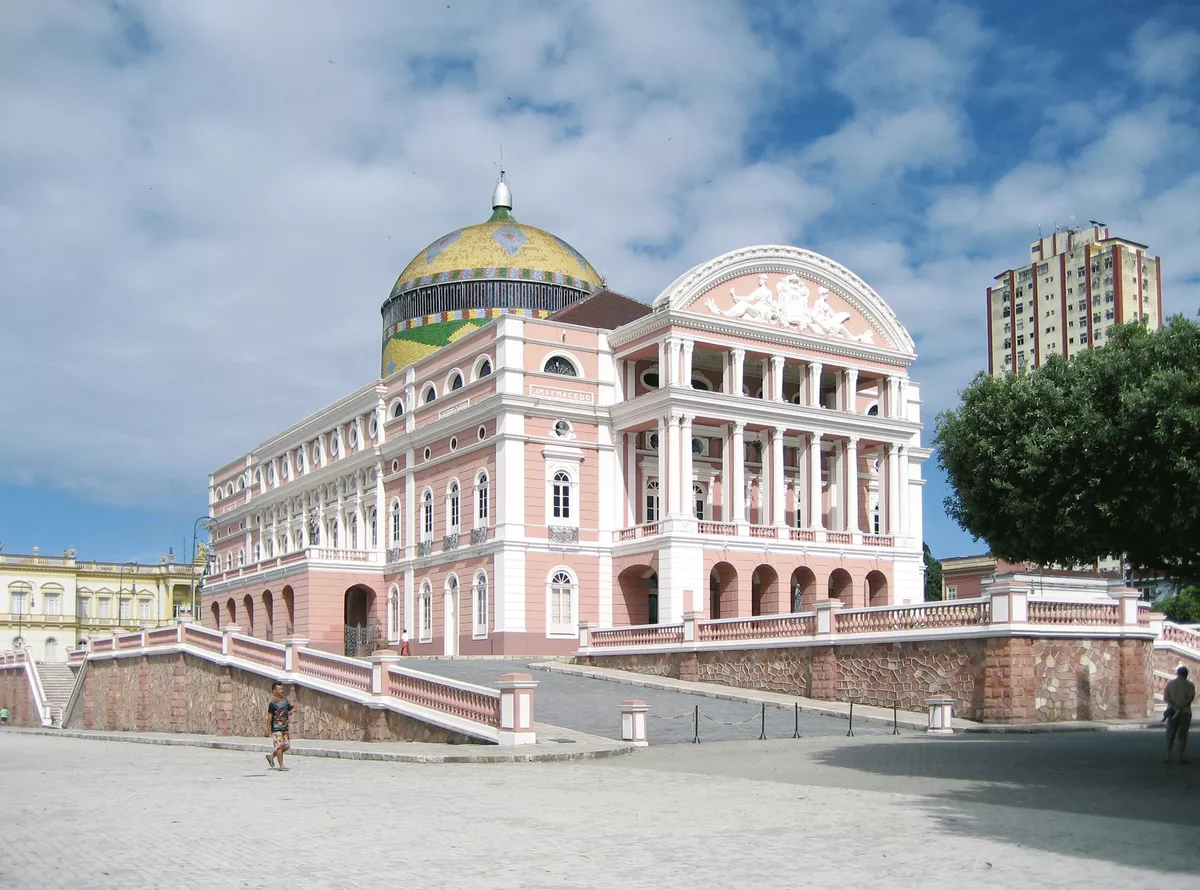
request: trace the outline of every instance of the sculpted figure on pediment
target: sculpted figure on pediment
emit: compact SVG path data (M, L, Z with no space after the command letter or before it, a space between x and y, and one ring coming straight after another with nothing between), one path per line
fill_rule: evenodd
M728 310L721 310L710 297L705 306L712 312L730 318L743 318L770 323L779 323L784 321L775 297L767 284L767 274L759 274L758 279L758 287L747 296L739 296L734 287L729 290L735 304Z
M824 287L820 287L817 300L812 307L809 325L816 332L829 336L833 336L856 341L869 343L873 341L873 334L870 330L859 336L853 335L844 324L852 315L848 312L835 312L828 302L829 290Z

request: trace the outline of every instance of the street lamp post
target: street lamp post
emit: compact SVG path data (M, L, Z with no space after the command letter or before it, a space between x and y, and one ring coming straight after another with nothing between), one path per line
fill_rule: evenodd
M196 519L193 526L192 544L190 554L190 603L193 621L198 620L198 604L196 600L195 568L197 535L199 526L203 524L210 537L215 533L216 523L215 519L209 516L203 516Z

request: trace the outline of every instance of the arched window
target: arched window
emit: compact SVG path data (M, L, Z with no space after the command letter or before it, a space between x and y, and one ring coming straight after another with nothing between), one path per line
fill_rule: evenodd
M433 535L433 497L432 490L427 488L424 492L422 498L422 540L427 541L431 540Z
M359 532L359 525L357 513L351 514L350 529L350 535L347 543L351 549L357 549L360 547Z
M578 634L574 619L574 608L576 587L574 579L566 569L558 569L551 574L548 586L548 633L554 635Z
M56 638L50 637L45 640L45 661L50 662L54 662L58 660L58 644Z
M376 508L372 508L370 514L370 547L375 548L379 547L378 526L378 512Z
M309 546L319 546L320 540L320 531L321 527L318 515L310 515L308 527L308 542Z
M646 482L645 491L645 522L649 523L659 521L660 517L660 487L657 479L651 479Z
M433 384L428 384L423 391L422 404L428 404L434 402L437 397L436 389Z
M432 588L431 583L427 580L422 583L420 601L419 624L419 641L428 642L432 640L433 607L432 602Z
M9 589L11 605L10 612L15 615L27 615L31 613L32 589L31 583L18 581L10 584Z
M702 521L706 519L706 510L707 504L706 491L703 485L694 482L693 487L693 499L695 518Z
M473 638L483 638L487 636L488 628L488 582L487 575L481 571L475 575L473 594Z
M261 488L263 484L263 474L261 468L255 471L255 475L254 484Z
M246 485L246 481L244 476L239 476L237 483L237 489L239 492L244 490Z
M564 471L560 470L554 474L552 482L552 518L558 520L571 519L571 481L569 475Z
M460 486L457 480L452 480L449 485L447 493L447 534L455 534L460 530L461 508Z
M394 584L389 588L388 601L388 614L389 640L400 640L400 617L401 613L400 602L400 594L399 587Z
M394 419L402 417L404 414L404 407L403 403L400 399L396 399L392 404L390 410L390 417Z
M491 375L493 370L491 360L485 357L479 364L477 374L477 378L483 378Z
M878 402L870 406L866 412L868 416L878 416L879 412L879 407Z
M232 567L232 554L227 554L225 561L225 568L228 572Z
M543 367L544 373L568 377L578 377L579 375L574 363L564 356L559 355L555 355L548 358Z
M254 549L254 562L256 563L261 562L262 559L263 551L261 543L256 543Z
M485 527L490 523L490 501L489 478L485 469L479 473L476 482L476 526Z
M464 381L462 373L455 370L449 378L448 391L455 391L460 389L464 386Z
M401 508L400 501L397 499L392 502L390 517L390 523L391 541L393 545L399 545L401 541Z
M245 558L245 552L243 548L239 548L237 555L237 565L239 568L244 566Z

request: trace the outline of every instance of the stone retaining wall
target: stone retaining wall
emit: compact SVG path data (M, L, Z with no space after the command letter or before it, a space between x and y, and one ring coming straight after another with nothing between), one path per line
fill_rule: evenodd
M267 704L272 697L271 679L236 667L221 665L179 652L89 661L81 697L68 722L68 728L128 731L188 733L254 737L267 735ZM411 741L462 744L477 743L473 738L397 714L298 685L286 688L295 709L290 730L295 738L356 741Z
M895 703L907 710L925 710L925 699L936 694L955 698L955 713L962 718L993 723L1026 723L1117 718L1143 718L1151 715L1154 665L1150 641L1136 640L1005 637L887 643L841 643L837 645L579 656L575 662L617 669L833 701L849 701L887 707Z
M8 725L38 727L42 725L26 668L22 666L11 666L0 669L0 706L8 708L10 713Z

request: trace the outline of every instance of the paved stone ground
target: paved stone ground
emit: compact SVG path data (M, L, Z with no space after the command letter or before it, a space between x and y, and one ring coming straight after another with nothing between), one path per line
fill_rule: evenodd
M1195 885L1200 869L1196 848L1198 768L1161 764L1158 733L1126 733L941 739L879 736L664 746L619 759L565 764L423 765L295 758L290 773L267 771L260 755L0 733L0 791L4 803L5 843L0 854L0 888L188 889L411 888L704 888L734 884L764 890L805 886L902 887L1177 888Z
M648 736L652 745L686 743L694 740L693 707L700 706L700 737L702 742L759 739L761 708L751 703L726 701L699 695L637 687L589 678L529 669L531 661L469 660L433 660L404 662L417 670L493 687L500 675L510 672L528 672L539 682L535 695L535 720L609 738L620 738L620 705L623 700L638 699L649 703ZM799 716L801 736L844 736L847 731L847 720L803 713ZM768 738L791 738L795 728L794 712L767 706L766 725ZM858 722L855 726L855 735L890 733L890 729Z

